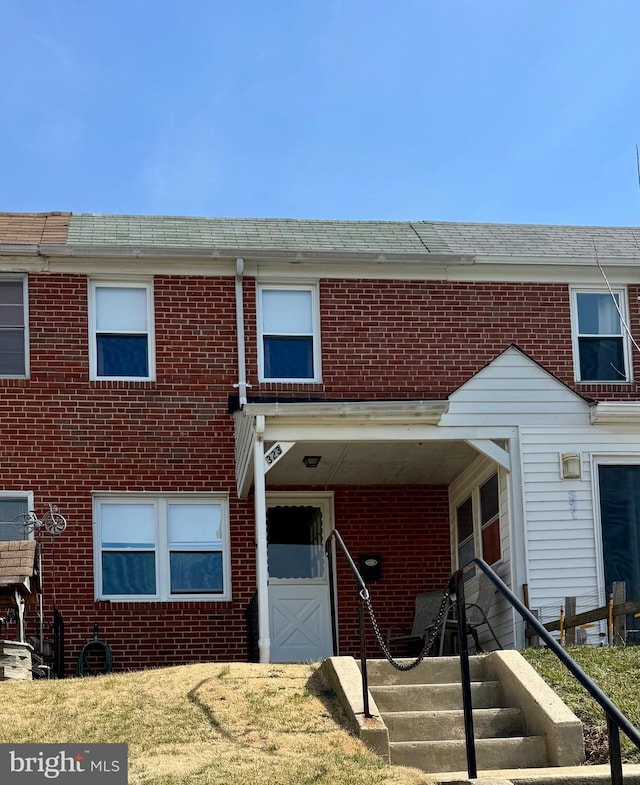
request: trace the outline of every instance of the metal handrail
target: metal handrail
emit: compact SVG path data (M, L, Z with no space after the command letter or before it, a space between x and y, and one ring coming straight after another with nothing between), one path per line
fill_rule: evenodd
M496 588L515 609L601 707L606 714L609 737L609 751L612 785L622 785L623 780L620 745L619 730L622 729L630 740L640 749L640 732L584 671L513 592L504 583L487 563L479 558L475 558L451 576L450 587L455 593L455 598L458 623L458 637L463 687L463 707L464 711L468 774L470 779L477 779L477 771L474 740L469 667L469 656L466 630L464 572L475 565L483 572Z
M359 601L360 658L361 662L363 705L364 717L369 718L373 716L370 711L369 702L365 624L364 604L369 598L369 592L363 579L341 536L337 530L333 529L329 534L325 542L325 551L328 559L332 630L334 647L334 654L337 654L336 647L337 635L335 613L334 580L334 573L333 552L331 548L332 539L339 545L360 588L358 593Z

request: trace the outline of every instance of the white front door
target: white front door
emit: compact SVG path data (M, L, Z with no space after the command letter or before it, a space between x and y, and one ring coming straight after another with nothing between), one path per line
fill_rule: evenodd
M271 654L271 662L292 662L317 661L333 655L330 608L330 598L327 561L324 549L326 535L330 529L331 499L327 494L321 497L296 495L268 496L267 525L268 584Z

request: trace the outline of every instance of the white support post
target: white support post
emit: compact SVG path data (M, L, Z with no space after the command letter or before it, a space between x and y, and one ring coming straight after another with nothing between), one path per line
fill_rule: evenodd
M260 663L270 663L268 584L266 508L266 495L264 445L263 439L265 424L264 415L257 415L256 420L256 440L254 446L254 490L255 512L256 558L258 613L258 636L259 658Z

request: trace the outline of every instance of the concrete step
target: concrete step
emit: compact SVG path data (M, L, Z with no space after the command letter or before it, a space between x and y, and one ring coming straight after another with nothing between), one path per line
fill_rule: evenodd
M448 711L403 711L382 713L382 718L389 731L390 741L451 740L465 740L463 710L450 710ZM523 736L525 732L522 711L518 708L487 708L473 710L474 738L502 738L512 736Z
M546 767L547 763L546 738L543 735L500 739L476 739L476 757L478 771L490 769L495 770L501 769ZM419 768L428 773L434 773L464 770L467 764L465 741L461 740L453 740L447 741L407 741L390 743L390 764Z
M413 711L433 711L462 709L462 691L460 683L439 684L395 685L370 686L370 691L380 712ZM497 708L503 705L502 691L498 681L471 682L472 704L474 708Z
M458 657L431 657L424 660L416 667L408 671L398 671L386 660L368 660L367 665L367 671L369 683L374 685L452 683L460 681L460 661ZM479 656L474 656L469 659L470 674L473 681L481 681L484 677L484 658ZM406 659L399 659L399 664L410 664L414 660Z

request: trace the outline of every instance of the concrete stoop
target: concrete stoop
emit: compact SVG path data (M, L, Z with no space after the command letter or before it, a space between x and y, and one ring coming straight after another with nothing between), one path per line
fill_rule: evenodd
M397 671L385 660L368 661L370 718L364 718L361 673L356 661L348 657L335 657L325 661L321 669L326 680L336 693L353 728L368 746L391 764L415 767L447 782L463 781L466 776L466 754L459 659L455 657L428 658L412 671ZM479 778L501 780L516 782L515 773L553 771L557 776L564 767L576 767L584 761L582 724L517 651L500 651L470 658L470 670L476 755ZM579 767L594 770L598 767Z

